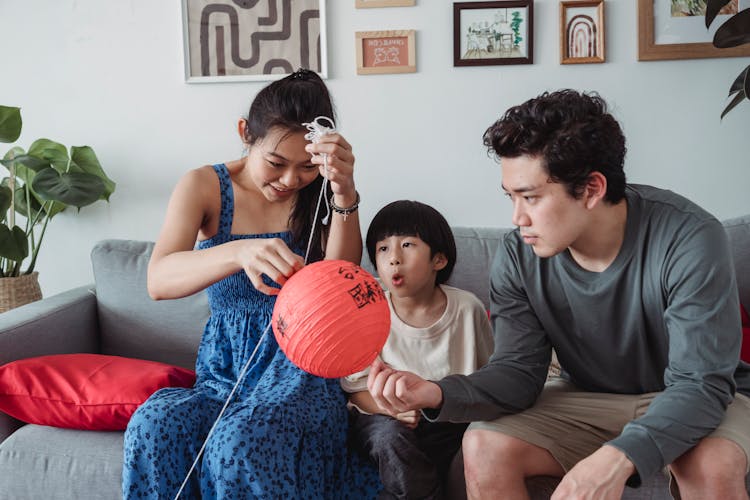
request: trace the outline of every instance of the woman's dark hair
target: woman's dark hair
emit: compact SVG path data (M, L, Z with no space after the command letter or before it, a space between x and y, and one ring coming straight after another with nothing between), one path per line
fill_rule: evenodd
M456 246L454 237L450 227L443 215L431 206L416 201L400 200L385 205L374 217L369 226L366 238L366 246L369 258L372 264L376 266L375 254L377 242L391 236L417 236L431 248L431 258L438 253L444 254L447 260L447 265L436 273L436 284L445 283L449 278L456 263Z
M522 155L541 158L551 180L565 185L569 194L575 198L580 198L592 172L599 171L607 180L606 202L617 203L624 197L626 180L623 168L626 151L625 138L619 124L608 111L606 102L596 93L585 93L566 89L550 93L546 92L517 106L511 108L485 132L483 139L485 145L500 158L514 158Z
M327 88L322 80L314 71L300 69L293 73L264 87L256 96L249 109L246 128L244 133L246 142L251 145L264 138L274 127L286 130L288 134L308 131L302 124L312 122L319 116L325 116L335 121L333 103ZM310 233L323 179L319 174L314 181L299 192L298 197L289 217L289 224L294 244L305 248ZM315 231L310 248L310 261L321 260L324 255L324 247L328 232L328 226L320 225L320 231ZM332 194L329 187L325 197L320 202L320 214L325 214L325 204Z

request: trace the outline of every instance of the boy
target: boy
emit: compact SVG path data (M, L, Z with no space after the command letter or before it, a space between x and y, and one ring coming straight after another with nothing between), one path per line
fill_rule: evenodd
M402 200L387 205L376 214L368 230L366 244L369 257L385 287L391 310L391 327L389 337L381 353L381 360L396 369L410 370L428 379L438 379L451 374L470 374L487 362L493 347L491 328L483 304L472 293L444 285L451 273L456 260L456 245L450 228L444 217L435 209L419 202ZM385 491L384 496L395 498L443 498L441 479L459 448L466 424L429 422L421 419L419 411L408 411L392 417L377 406L367 390L367 370L342 379L342 387L350 394L350 406L354 411L352 430L355 442L378 466Z

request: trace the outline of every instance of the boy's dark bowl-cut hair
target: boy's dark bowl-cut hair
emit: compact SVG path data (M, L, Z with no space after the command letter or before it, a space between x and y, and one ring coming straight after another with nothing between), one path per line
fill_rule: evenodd
M436 284L444 284L449 278L456 263L456 246L454 237L449 224L442 214L432 207L420 202L408 200L400 200L389 203L378 212L370 223L366 237L366 247L370 261L376 269L375 251L377 242L391 236L417 236L431 248L431 258L438 253L444 254L447 260L447 265L436 273Z

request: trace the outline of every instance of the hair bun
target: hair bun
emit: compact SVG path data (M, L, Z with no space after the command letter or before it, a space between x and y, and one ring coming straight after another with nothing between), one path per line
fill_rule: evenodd
M292 74L292 79L296 79L305 81L310 80L315 73L308 69L300 68Z

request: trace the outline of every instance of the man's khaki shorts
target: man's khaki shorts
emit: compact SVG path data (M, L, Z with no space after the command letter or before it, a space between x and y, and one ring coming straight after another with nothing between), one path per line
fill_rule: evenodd
M567 472L578 462L593 453L605 443L617 437L627 423L643 415L658 392L639 395L626 395L603 393L581 392L572 384L560 378L553 378L546 384L542 393L534 406L520 413L502 417L494 421L472 423L468 429L481 429L490 430L514 437L548 450ZM733 402L729 405L725 418L717 429L706 437L720 437L736 442L745 453L750 471L750 398L737 393Z

